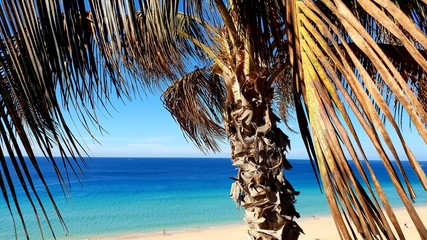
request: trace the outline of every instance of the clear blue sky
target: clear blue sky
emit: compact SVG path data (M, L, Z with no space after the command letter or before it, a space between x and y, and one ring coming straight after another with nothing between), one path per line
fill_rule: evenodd
M218 153L209 152L206 155L193 145L191 141L186 139L181 131L179 126L174 120L169 112L164 108L160 99L160 93L153 94L147 93L147 96L128 102L114 101L114 108L109 107L111 117L103 110L98 111L98 116L102 125L108 133L101 133L94 128L92 132L99 143L94 142L89 135L81 126L77 119L73 127L77 137L85 144L91 156L96 157L159 157L163 156L168 157L230 157L229 143L225 138L221 145L222 151ZM292 143L292 149L288 155L291 158L298 158L307 159L307 154L298 134L286 133L290 136Z
M94 142L78 123L75 124L79 130L76 134L78 138L84 140L81 142L86 144L90 156L95 157L188 157L229 157L229 145L226 139L223 141L221 153L211 153L205 155L183 136L178 124L174 121L170 114L163 106L160 99L160 93L154 94L147 93L147 97L124 103L117 101L113 102L116 110L110 107L111 116L109 116L103 111L98 111L102 126L109 132L102 134L93 127L93 133L96 137L99 143ZM421 160L427 160L427 154L426 145L418 134L413 130L408 129L404 129L404 133L407 138L408 143L413 149L414 154ZM307 155L303 144L299 135L291 133L281 124L280 126L291 139L291 149L288 153L288 158L293 159L307 159ZM362 143L366 146L368 157L372 159L378 159L374 149L367 138L362 136ZM402 159L407 159L402 154ZM291 125L296 123L291 121ZM403 152L399 148L398 152Z

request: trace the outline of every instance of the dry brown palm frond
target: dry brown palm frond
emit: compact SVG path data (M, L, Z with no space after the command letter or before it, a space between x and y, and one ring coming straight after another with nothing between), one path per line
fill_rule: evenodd
M427 103L425 99L425 86L427 77L427 73L422 66L415 62L411 55L402 45L381 44L377 44L391 63L401 75L402 79L407 83L409 87L414 93L424 108L427 107ZM361 62L366 70L374 81L379 91L385 96L385 100L387 104L391 105L394 109L397 122L402 122L401 118L403 114L398 114L401 110L400 102L396 98L391 90L388 86L382 79L381 75L378 75L375 66L360 49L353 44L349 44L349 46L357 57L362 60ZM419 50L422 56L427 60L427 51L420 49Z
M188 63L197 58L201 64L212 64L208 57L220 68L250 75L257 65L271 73L281 68L289 58L293 74L292 87L293 99L302 136L310 154L316 155L332 211L342 236L349 238L354 230L369 238L380 233L385 236L402 235L391 208L368 161L354 124L359 123L375 146L422 237L427 238L426 228L419 220L410 202L414 194L401 166L393 167L390 159L400 160L395 144L401 145L421 182L427 187L426 177L402 136L399 124L399 116L393 116L392 111L406 112L411 121L426 143L426 76L426 1L354 0L340 0L226 1L173 0L167 1L130 1L79 0L75 1L6 1L1 5L0 28L0 126L1 141L6 147L0 154L1 171L0 186L3 191L8 206L17 205L20 220L25 224L19 209L19 200L10 177L11 171L16 171L21 185L32 178L26 173L30 166L35 168L39 177L43 179L34 154L34 145L39 147L52 160L51 146L57 145L70 172L78 171L79 166L74 163L80 155L81 149L62 116L61 104L76 108L84 127L90 130L91 123L97 125L96 107L107 105L112 94L122 97L131 97L142 89L149 90L187 73ZM203 150L219 150L216 140L224 135L220 122L225 92L219 79L207 69L198 69L173 83L164 96L165 103L189 137ZM355 163L367 189L363 189L348 166L344 152L348 152ZM272 85L277 87L290 85L279 76ZM399 141L394 143L384 123L389 124ZM33 198L29 197L32 205L42 205L37 196ZM353 221L356 229L345 230L347 221ZM24 154L30 155L31 163L24 163ZM13 157L9 160L3 157L6 150ZM39 220L45 212L34 212ZM365 159L366 172L359 158ZM387 223L382 206L391 222ZM403 184L408 189L409 197L405 194ZM180 9L192 17L178 13ZM58 176L60 180L66 178L66 174ZM376 201L375 192L381 197ZM32 190L30 185L24 191Z
M393 236L392 229L395 229L399 238L403 238L403 234L372 168L371 169L353 122L358 122L366 132L383 161L395 187L423 238L427 237L427 231L410 202L414 197L413 191L400 164L401 157L397 152L383 121L390 124L421 182L426 186L426 177L407 145L395 118L391 113L393 107L386 102L391 94L394 101L398 101L427 143L427 133L425 127L426 113L415 92L401 72L409 69L399 66L403 59L391 59L383 45L397 46L394 50L404 54L400 47L411 54L410 64L417 67L410 73L417 75L419 71L424 72L427 68L424 54L426 35L393 3L389 1L333 1L287 1L287 7L291 7L288 22L291 26L288 37L294 39L291 46L294 52L291 61L294 67L296 90L305 106L296 106L300 109L305 109L309 120L321 174L330 206L340 233L343 238L352 238L352 232L357 232L367 239L379 235L388 238ZM348 165L344 152L348 152L355 163L364 183L369 188L363 189ZM389 151L398 164L398 169L394 168L385 149ZM405 193L400 177L402 177L409 193L409 198ZM381 212L381 208L385 209L386 214L391 221L391 226L387 221L385 215ZM360 158L364 159L368 170L363 169ZM346 227L351 222L356 229ZM378 201L374 192L380 196ZM347 111L344 104L350 106ZM392 16L400 16L399 20Z
M225 102L225 90L218 76L210 72L210 67L203 69L198 69L186 75L169 86L163 95L163 100L165 107L169 110L184 132L201 150L205 151L209 150L216 151L220 151L217 141L225 138L225 132L221 124L221 114L223 110Z

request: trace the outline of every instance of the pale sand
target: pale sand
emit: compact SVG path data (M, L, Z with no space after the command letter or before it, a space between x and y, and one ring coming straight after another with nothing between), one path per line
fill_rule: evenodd
M118 236L104 237L88 238L92 240L96 239L101 240L154 240L232 240L246 240L245 231L246 233L246 225L242 224L237 225L233 225L218 227L194 229L190 229L179 231L165 231L165 232L133 234ZM335 227L334 222L331 216L312 216L314 217L300 219L296 222L304 229L305 234L300 236L300 240L335 240L340 238ZM417 232L417 231L405 210L399 209L395 211L395 212L399 222L406 237L411 240L421 239ZM427 206L426 206L416 208L419 215L424 223L427 223Z

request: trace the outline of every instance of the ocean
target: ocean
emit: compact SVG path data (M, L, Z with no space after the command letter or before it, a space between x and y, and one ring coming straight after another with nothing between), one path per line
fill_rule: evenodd
M239 223L243 223L243 209L237 207L228 195L232 181L229 177L234 177L237 172L228 158L93 158L86 160L88 168L84 170L84 176L80 175L80 181L70 173L69 195L65 196L52 167L41 159L41 165L52 193L68 228L68 236L61 225L43 190L42 184L36 181L56 235L58 239L85 239L91 237L136 233L180 230L188 228L207 227ZM297 191L302 191L297 198L296 207L302 217L309 217L329 214L329 210L324 194L320 191L308 160L290 160L294 168L284 173ZM0 203L0 239L14 239L13 221L2 197ZM403 206L397 197L380 161L371 161L372 166L377 170L379 179L383 182L386 192L390 193L390 199L394 208ZM20 192L21 206L26 217L31 239L41 239L31 206ZM414 175L409 175L418 196L416 205L427 205L427 192L423 190ZM25 239L18 215L14 214L19 239ZM45 221L42 221L45 239L53 239ZM427 172L427 162L422 162L423 168ZM404 166L409 169L409 163L404 161Z

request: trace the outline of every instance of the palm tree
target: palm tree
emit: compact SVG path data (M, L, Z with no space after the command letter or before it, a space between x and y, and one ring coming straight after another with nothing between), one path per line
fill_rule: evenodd
M342 238L392 239L404 237L393 211L367 158L355 124L364 130L381 158L400 197L423 239L427 238L427 230L410 202L416 197L403 169L395 145L400 145L423 186L427 190L427 178L402 135L402 118L407 117L427 144L426 56L427 38L426 1L350 0L212 1L128 1L79 0L75 1L5 1L1 3L2 16L0 21L1 127L2 146L0 156L1 170L0 185L8 208L15 206L25 230L25 221L20 209L15 184L21 184L39 222L38 204L44 217L48 217L32 183L30 171L35 171L45 184L33 150L39 147L59 170L51 150L52 145L58 148L67 171L79 172L82 147L69 129L62 113L70 108L76 109L83 125L89 132L92 124L99 126L96 115L97 106L106 107L112 94L128 99L143 90L148 91L165 85L169 86L163 95L163 101L188 137L203 151L218 150L217 140L227 136L231 147L231 161L239 169L230 196L244 208L250 239L296 239L303 232L294 219L300 217L293 206L298 193L286 179L283 170L292 168L285 156L290 140L276 125L280 120L287 121L290 109L295 109L300 131L315 171L319 173L339 233ZM357 171L350 169L345 152L357 166ZM20 183L12 182L11 172L16 172ZM398 135L398 144L392 141L389 131ZM58 178L65 187L64 174L58 170ZM391 158L395 159L399 169L393 167ZM62 219L46 186L53 205ZM30 162L25 162L24 155L28 155Z

